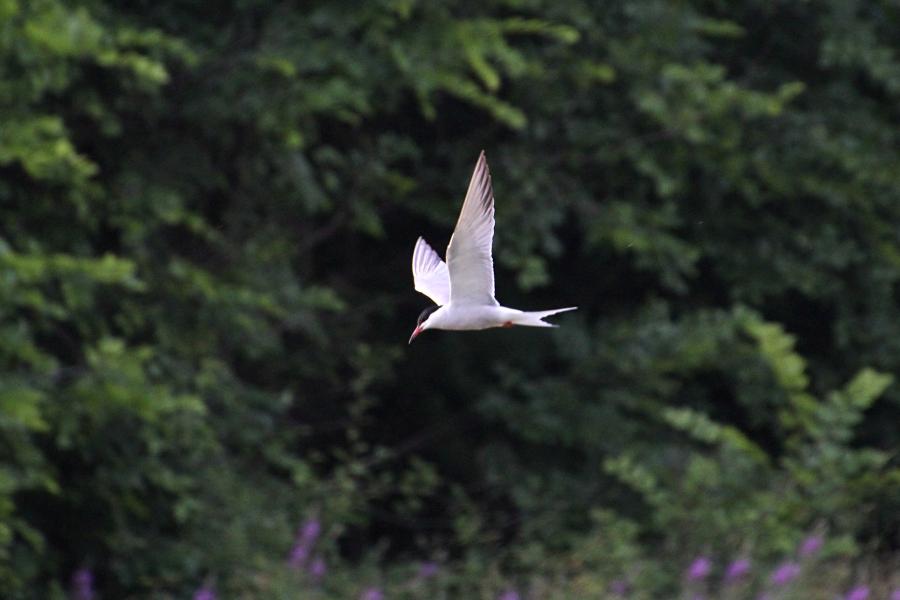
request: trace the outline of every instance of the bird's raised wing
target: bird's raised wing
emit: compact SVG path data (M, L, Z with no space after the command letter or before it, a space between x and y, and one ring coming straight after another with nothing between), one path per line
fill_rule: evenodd
M458 220L447 250L447 259L450 281L450 301L456 304L469 304L496 305L492 253L492 243L494 228L494 201L489 170L483 150L478 158Z
M415 289L432 299L435 303L442 306L448 303L450 298L450 279L447 265L422 237L419 237L414 248L412 267Z

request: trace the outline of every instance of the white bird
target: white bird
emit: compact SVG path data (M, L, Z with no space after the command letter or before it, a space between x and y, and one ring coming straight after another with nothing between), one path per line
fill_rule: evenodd
M446 252L447 263L419 236L414 249L412 267L415 289L427 296L437 304L424 310L419 317L409 343L426 329L461 330L478 330L496 327L511 327L515 325L542 327L556 327L542 319L553 314L574 310L578 307L570 307L544 311L526 312L502 306L496 301L492 255L492 244L494 229L494 202L490 174L483 150L477 161L457 223Z

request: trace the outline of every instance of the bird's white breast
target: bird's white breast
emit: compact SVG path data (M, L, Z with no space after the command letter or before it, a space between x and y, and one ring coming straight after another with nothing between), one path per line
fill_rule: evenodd
M516 315L521 314L518 310L500 306L482 305L455 305L451 303L440 308L429 317L429 328L449 330L477 330L503 326Z

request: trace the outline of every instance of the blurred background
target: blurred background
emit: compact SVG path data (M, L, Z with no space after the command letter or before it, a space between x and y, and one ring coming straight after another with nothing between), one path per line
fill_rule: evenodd
M366 598L781 598L900 599L900 390L893 377L900 364L900 6L892 0L731 1L391 0L313 2L246 0L0 0L0 598ZM428 332L407 347L418 313L431 303L412 289L411 252L418 234L444 252L476 158L483 148L491 165L498 216L494 250L499 301L526 310L578 305L554 330L518 329L460 333Z

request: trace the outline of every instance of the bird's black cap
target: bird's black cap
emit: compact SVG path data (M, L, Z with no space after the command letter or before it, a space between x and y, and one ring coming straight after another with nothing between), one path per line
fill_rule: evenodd
M429 315L441 307L434 305L423 310L420 314L417 321L417 326L421 325L422 322L426 320Z

